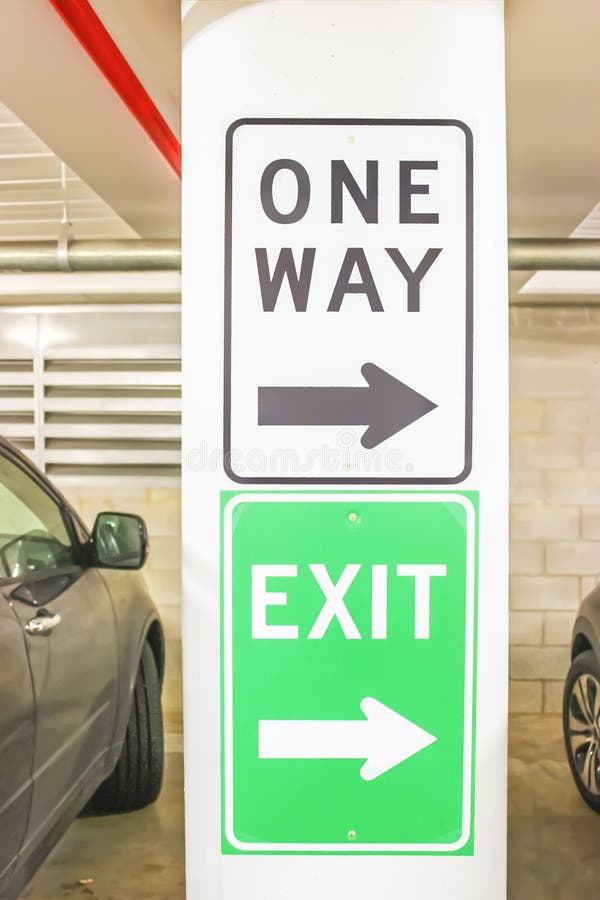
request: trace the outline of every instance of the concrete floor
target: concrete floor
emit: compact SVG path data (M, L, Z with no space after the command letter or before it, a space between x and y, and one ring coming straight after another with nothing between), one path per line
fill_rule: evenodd
M572 782L563 751L560 720L558 716L516 716L511 719L509 750L509 900L596 900L600 895L600 818L583 804ZM77 820L21 897L30 900L185 900L182 759L180 734L168 737L165 787L160 800L148 810L116 818ZM94 879L90 885L80 885L80 879Z
M137 900L185 900L182 736L167 734L165 779L162 793L158 801L146 810L116 817L80 819L74 823L21 896L23 900ZM90 884L80 883L93 878Z
M565 758L560 717L552 715L524 715L511 718L509 748L509 808L508 853L509 900L596 900L600 895L600 818L585 805L574 786Z

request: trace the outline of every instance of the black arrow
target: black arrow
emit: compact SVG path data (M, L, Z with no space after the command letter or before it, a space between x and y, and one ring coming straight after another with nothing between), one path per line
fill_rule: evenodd
M367 363L362 366L361 372L367 383L368 387L258 387L258 425L265 426L368 426L361 439L362 446L370 450L433 410L438 406L373 363Z

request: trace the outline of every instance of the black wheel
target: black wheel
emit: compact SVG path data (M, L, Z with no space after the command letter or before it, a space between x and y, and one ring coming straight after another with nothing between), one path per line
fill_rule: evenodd
M566 679L563 698L563 727L568 760L577 788L585 801L595 812L600 813L600 666L593 651L589 650L576 657L572 664Z
M143 649L132 700L130 716L122 752L115 769L106 781L102 783L90 801L84 812L88 815L105 815L139 810L154 802L160 794L163 774L164 756L160 682L154 656L147 643Z

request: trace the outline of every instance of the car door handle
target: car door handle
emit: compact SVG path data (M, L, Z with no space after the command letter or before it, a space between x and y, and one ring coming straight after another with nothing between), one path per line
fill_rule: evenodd
M41 609L37 616L29 620L25 625L25 629L28 634L34 636L49 634L61 623L61 616L58 614L51 614Z

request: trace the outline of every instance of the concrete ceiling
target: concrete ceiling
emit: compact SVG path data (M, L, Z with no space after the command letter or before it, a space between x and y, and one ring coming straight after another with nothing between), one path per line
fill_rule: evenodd
M600 22L600 0L506 0L509 210L509 231L512 236L567 236L600 199L600 102L600 55L597 51ZM46 0L27 0L28 15L23 17L21 1L0 0L0 98L84 181L136 232L145 237L178 237L180 182ZM90 0L95 9L174 132L180 135L180 0ZM513 276L513 285L520 285L525 277Z
M569 236L600 200L600 55L597 50L600 33L600 2L596 0L506 0L506 68L507 90L509 234L513 237ZM511 273L510 282L513 298L528 277L527 273Z
M568 236L600 199L600 55L597 48L600 35L600 2L593 0L506 0L509 221L511 236Z
M180 113L181 97L181 23L180 0L89 0L92 6L106 27L174 133L180 139L181 131Z
M0 241L57 241L64 229L62 222L65 216L69 223L68 234L71 239L111 239L136 238L136 233L96 194L74 173L63 165L60 159L6 107L0 103Z
M0 0L0 100L125 221L142 238L174 238L179 236L180 180L136 121L47 0L25 0L28 14L24 15L23 0ZM96 11L173 130L179 134L180 17L178 0L93 0Z

